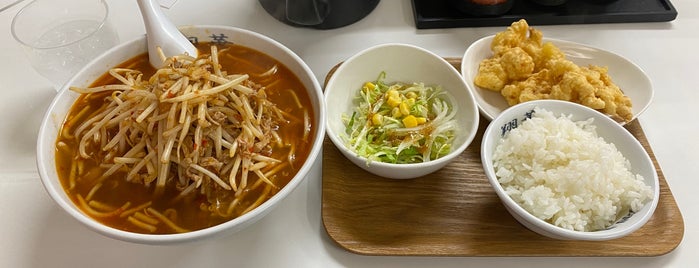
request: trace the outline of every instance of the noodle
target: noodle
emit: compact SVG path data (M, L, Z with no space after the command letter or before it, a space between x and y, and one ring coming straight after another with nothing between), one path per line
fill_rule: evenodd
M120 215L119 213L119 217L126 217L131 215L139 211L144 210L152 205L152 202L147 202L134 208L123 211Z
M152 225L156 225L159 221L158 220L143 213L139 211L137 212L135 212L132 217L139 220Z
M152 224L144 222L141 220L131 216L129 216L126 220L138 227L146 230L150 233L152 233L156 231L157 229L157 227Z
M164 223L173 230L177 232L178 233L182 233L189 232L189 230L183 228L177 225L165 216L154 209L153 208L149 208L145 210Z
M78 202L80 207L89 214L94 217L111 217L117 215L118 215L125 209L129 206L129 203L124 204L124 206L115 209L111 211L103 212L97 210L88 204L86 200L81 196L77 195Z
M103 184L100 182L94 185L88 193L86 197L84 198L87 200L92 200L92 198L97 191L98 190L102 187Z

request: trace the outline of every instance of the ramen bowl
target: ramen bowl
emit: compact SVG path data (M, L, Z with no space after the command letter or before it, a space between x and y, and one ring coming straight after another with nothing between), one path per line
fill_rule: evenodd
M308 136L307 142L310 144L307 159L297 166L297 173L274 195L253 209L237 217L214 226L192 231L172 234L147 234L125 231L108 226L95 220L80 209L67 193L59 179L56 162L57 139L62 125L68 113L79 94L69 89L69 86L87 87L111 68L148 51L145 36L129 41L111 49L94 60L72 77L54 98L43 118L37 141L37 164L42 183L50 196L63 210L89 228L105 236L125 241L147 244L170 244L197 240L229 234L239 231L260 219L280 203L306 178L315 162L321 149L325 125L325 108L323 104L321 88L313 73L300 57L280 43L257 33L242 29L223 26L188 26L180 28L181 32L191 40L197 40L201 42L229 42L256 50L268 55L287 67L298 79L307 91L314 114L307 119L314 126Z
M371 173L382 177L396 179L407 179L420 177L439 170L460 155L469 145L474 138L478 127L479 116L475 99L454 67L437 55L420 47L404 44L383 44L369 48L354 55L341 64L327 82L324 93L327 116L326 132L332 142L346 158L356 165ZM352 115L357 105L357 97L360 90L366 82L375 81L383 71L386 84L398 82L406 84L422 83L426 86L439 87L453 97L449 102L456 113L454 118L457 126L450 152L438 158L410 163L393 163L371 160L358 154L347 141L346 122L343 118Z
M489 124L483 135L481 150L481 160L486 176L503 205L514 218L527 228L537 233L554 239L569 240L601 241L624 237L641 228L652 216L657 206L660 192L657 173L650 157L641 144L630 132L609 117L595 110L575 103L558 100L537 100L521 103L505 110ZM541 116L536 127L522 126L539 112L550 112L553 118L569 117L576 124L592 119L590 125L594 127L597 136L615 148L600 145L601 141L592 136L580 135L570 135L573 123L559 124L552 122L550 117ZM616 206L622 207L618 200L624 200L635 193L648 197L636 211L631 213L615 212ZM577 227L568 228L550 223L555 221L566 222L565 226L573 226L584 221L591 222L598 219L606 223L604 228L590 228L588 232ZM641 175L643 183L650 189L640 191L628 180L622 181L615 178L626 177L626 174ZM502 168L496 168L494 163L497 146L504 146L499 157ZM518 128L526 129L514 135L507 143L502 142ZM553 133L542 140L540 134L546 131ZM541 219L555 212L558 218L552 217L548 220ZM565 154L563 158L553 156L559 153ZM628 160L628 166L623 165L622 159ZM509 174L514 174L514 179L510 180ZM601 161L607 165L595 165ZM629 172L621 171L621 165ZM618 157L616 150L624 157ZM522 207L524 202L529 209ZM600 215L611 216L607 218Z

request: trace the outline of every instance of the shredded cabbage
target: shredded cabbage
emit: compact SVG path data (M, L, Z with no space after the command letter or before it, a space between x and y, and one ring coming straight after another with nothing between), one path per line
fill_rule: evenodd
M340 135L347 146L360 156L367 158L367 163L374 161L403 164L425 162L439 158L451 152L453 142L458 126L455 117L457 110L454 99L450 94L439 86L426 86L420 82L408 84L398 82L390 84L385 83L386 72L381 72L375 81L365 83L359 91L354 101L355 108L351 115L343 114L342 120L346 128L344 133Z

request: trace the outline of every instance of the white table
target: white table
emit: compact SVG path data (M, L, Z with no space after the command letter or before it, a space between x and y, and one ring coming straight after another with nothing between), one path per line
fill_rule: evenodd
M35 164L35 139L43 112L55 93L48 81L35 73L10 33L11 17L26 3L21 3L0 13L0 133L0 267L330 267L338 266L361 267L663 267L691 267L699 264L699 208L699 195L695 192L699 187L699 125L694 119L699 113L699 67L699 2L692 0L673 0L680 16L672 22L616 24L542 26L545 36L585 43L621 54L638 64L651 78L655 88L655 97L651 106L639 119L683 214L685 225L684 239L678 248L664 256L645 258L569 258L391 257L363 256L347 252L334 244L324 231L321 221L321 162L308 178L284 203L252 227L232 235L197 243L172 246L148 246L117 241L92 232L61 211L46 194L39 180ZM503 27L418 30L414 24L411 3L407 0L383 0L374 12L359 22L343 28L325 31L287 26L269 16L255 0L211 0L207 1L179 0L167 13L176 25L199 24L230 25L257 31L285 44L305 59L321 82L332 66L364 48L384 42L401 42L421 46L446 57L460 57L470 43L481 37L500 31ZM112 21L117 25L121 41L133 39L145 33L135 1L109 0Z

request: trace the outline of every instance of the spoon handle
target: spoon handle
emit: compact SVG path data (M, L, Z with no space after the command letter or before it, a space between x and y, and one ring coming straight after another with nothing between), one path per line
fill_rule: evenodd
M156 0L137 0L144 22L146 30L146 34L148 46L149 60L152 65L157 68L162 67L163 60L158 50L161 49L164 56L169 57L185 53L195 57L199 54L194 46L177 28L164 14Z

